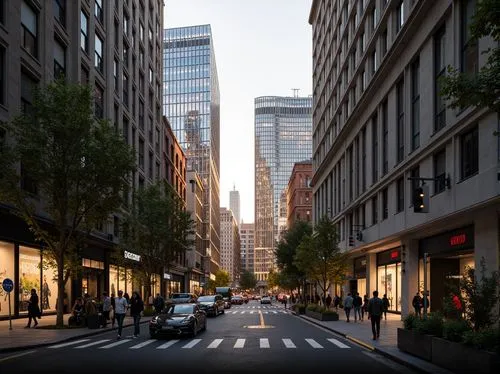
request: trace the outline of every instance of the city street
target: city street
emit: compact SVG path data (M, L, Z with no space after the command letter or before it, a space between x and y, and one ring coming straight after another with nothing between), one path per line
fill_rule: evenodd
M346 371L350 373L366 372L367 368L374 373L414 373L408 369L352 343L330 332L296 317L279 305L265 305L252 301L245 305L234 306L223 315L208 319L207 330L194 337L150 340L147 323L141 326L141 336L133 340L131 327L125 328L122 340L117 340L115 331L41 348L0 355L0 373L56 373L65 372L87 374L91 371L104 372L137 372L145 368L158 371L187 370L196 370L204 373L209 372L239 373L285 371L289 373L307 373L311 370L327 370Z

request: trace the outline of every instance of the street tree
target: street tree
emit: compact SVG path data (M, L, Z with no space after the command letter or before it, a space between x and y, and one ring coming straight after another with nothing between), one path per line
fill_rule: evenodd
M476 9L468 33L468 37L470 36L468 43L471 46L477 45L479 39L489 36L495 41L495 47L481 52L487 54L486 64L477 72L471 73L463 72L451 66L448 67L448 74L442 80L443 88L442 86L441 93L446 100L449 100L450 107L455 108L465 108L471 106L482 108L488 108L496 112L500 112L500 18L500 0L481 0L476 3Z
M295 263L298 269L304 272L308 278L314 280L322 291L324 297L328 289L331 284L338 283L343 280L348 269L348 254L341 251L338 245L338 234L335 225L331 219L324 215L315 226L312 235L306 235L297 249L295 257Z
M215 274L215 280L210 279L207 284L208 289L216 291L215 290L216 287L228 287L230 284L230 279L229 274L226 270L219 269Z
M135 169L134 152L116 133L113 127L106 120L98 120L94 117L91 87L58 80L33 91L33 104L23 108L23 112L8 123L4 125L6 136L0 150L0 199L12 206L12 212L24 220L37 241L43 246L44 265L52 266L57 269L57 314L56 325L62 328L65 286L70 276L75 277L81 268L80 252L93 229L108 218L111 213L119 209L122 201L120 192L130 183L127 177Z
M172 192L163 180L139 190L134 193L134 203L129 212L125 214L122 226L122 239L118 248L117 258L123 258L122 254L123 250L133 249L134 253L141 255L136 274L145 289L144 299L147 300L150 294L153 274L162 273L164 269L168 270L171 263L182 253L189 249L193 244L194 222L185 210L179 197Z
M254 273L247 271L249 270L245 270L241 273L240 280L240 287L243 289L254 289L256 285L257 281L255 276Z

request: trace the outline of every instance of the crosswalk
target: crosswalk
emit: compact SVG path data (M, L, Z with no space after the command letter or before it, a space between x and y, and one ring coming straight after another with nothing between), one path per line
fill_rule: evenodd
M245 314L259 314L260 311L263 314L275 315L282 314L291 314L291 312L292 311L280 309L282 310L233 310L235 311L227 310L226 309L225 314L231 315L240 314L238 315Z
M206 339L202 339L198 338L189 340L181 339L162 341L154 339L150 339L138 342L139 340L128 338L115 341L110 339L101 339L92 341L91 339L82 339L54 345L47 347L49 349L63 349L63 348L84 350L85 349L110 349L122 346L132 350L139 350L145 348L158 349L162 350L179 348L184 350L189 349L213 349L228 348L239 349L250 348L269 349L274 348L295 349L307 348L318 349L350 349L350 346L334 338L315 339L311 338L298 339L284 338L280 339L260 338L246 338L228 339L224 338Z

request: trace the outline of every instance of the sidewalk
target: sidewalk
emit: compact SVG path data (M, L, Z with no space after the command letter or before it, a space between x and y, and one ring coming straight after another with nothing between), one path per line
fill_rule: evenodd
M111 328L109 322L107 328L93 329L84 328L64 329L60 330L50 329L44 329L43 326L55 325L56 321L56 315L44 315L39 321L37 328L24 328L27 324L28 318L12 319L12 330L9 329L9 320L4 320L0 321L0 353L29 349L61 342L69 341L75 339L99 334L106 331L118 330L115 322L115 328ZM133 318L126 315L123 327L133 326ZM141 317L141 323L147 323L152 317ZM64 322L67 327L70 314L64 315Z
M381 321L381 326L380 339L372 341L371 321L367 319L366 313L364 321L355 322L351 318L351 322L347 323L343 310L339 310L339 321L320 321L304 315L294 314L310 322L323 327L340 335L364 347L387 357L414 370L425 373L442 374L452 374L452 372L399 350L397 346L397 327L403 327L400 315L387 313L387 320Z

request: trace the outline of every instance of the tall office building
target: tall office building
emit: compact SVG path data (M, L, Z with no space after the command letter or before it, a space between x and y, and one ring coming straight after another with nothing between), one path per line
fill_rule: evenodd
M275 242L279 237L281 221L286 223L286 188L295 162L311 158L312 148L312 119L311 115L312 97L284 97L268 96L255 98L255 237L254 260L254 272L258 281L264 286L268 273L275 266L274 247Z
M220 150L219 117L219 88L213 42L210 24L195 26L165 29L163 33L163 52L164 62L163 85L163 109L181 146L185 151L188 162L188 170L196 170L204 185L204 230L205 250L204 255L211 258L210 273L212 278L219 267L220 257L220 201L219 154Z
M239 225L241 221L240 220L240 196L239 191L236 190L234 185L232 191L230 191L229 206L233 213L237 223Z
M252 273L254 272L254 223L241 223L239 233L240 231L241 253L241 271L245 270Z
M220 207L221 231L221 247L220 251L221 255L221 268L228 272L231 283L231 286L235 287L238 283L240 278L240 266L241 262L240 253L241 246L238 225L232 211L224 207Z
M487 63L482 51L499 46L490 38L470 41L469 28L476 4L476 0L364 1L313 0L309 18L313 31L314 142L313 147L313 220L327 214L336 222L340 236L340 246L350 251L352 258L351 274L344 290L369 295L375 290L389 298L389 311L406 314L413 310L411 301L416 291L428 292L431 311L442 310L447 285L463 276L466 264L478 268L483 257L489 271L499 268L498 239L500 230L499 209L500 186L498 178L500 142L492 134L499 124L498 114L486 109L469 108L449 109L440 94L442 77L448 65L472 74ZM423 184L428 205L416 204L415 191Z

